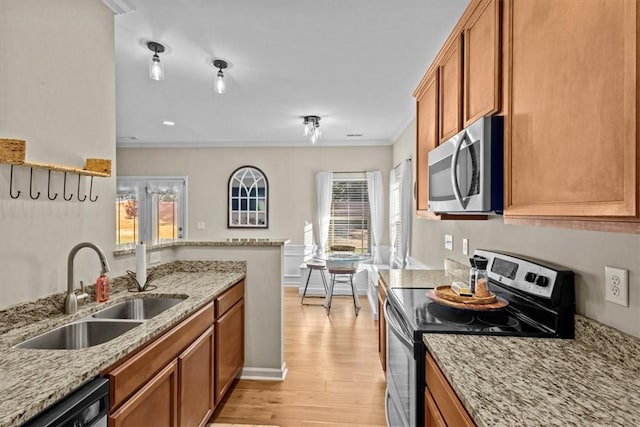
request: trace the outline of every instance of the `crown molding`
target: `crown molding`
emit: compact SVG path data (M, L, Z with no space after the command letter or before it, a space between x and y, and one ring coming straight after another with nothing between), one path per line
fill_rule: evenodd
M200 148L223 147L306 147L314 148L331 147L351 147L374 146L391 146L395 142L392 140L358 140L354 141L338 140L326 140L320 139L314 146L307 141L294 140L296 141L214 141L170 142L156 142L150 141L146 142L138 140L134 141L117 141L116 148Z
M135 11L135 7L131 0L102 0L105 5L116 15L124 14L133 11Z

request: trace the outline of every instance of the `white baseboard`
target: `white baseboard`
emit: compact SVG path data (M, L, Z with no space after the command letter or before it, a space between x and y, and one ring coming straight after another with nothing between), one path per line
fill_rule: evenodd
M271 368L243 367L241 374L240 379L247 380L274 381L284 381L288 372L288 368L286 366L286 362L283 362L281 369Z

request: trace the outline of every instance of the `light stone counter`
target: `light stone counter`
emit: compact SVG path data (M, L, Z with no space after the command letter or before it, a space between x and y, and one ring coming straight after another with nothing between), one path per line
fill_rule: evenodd
M127 280L117 279L113 281L111 299L106 303L98 304L94 302L80 305L78 315L61 315L60 295L43 299L30 304L23 304L0 311L0 347L0 426L12 426L20 424L53 403L139 347L159 335L169 327L178 323L214 297L245 277L246 266L244 262L176 261L158 268L158 278L152 282L158 289L142 293L127 291ZM85 317L98 310L127 299L154 296L178 297L186 300L107 343L80 350L47 350L17 349L10 347L25 339L76 319Z
M178 241L147 246L147 252L151 252L157 250L165 248L182 247L188 246L197 247L232 247L245 246L249 247L272 246L283 246L289 242L289 239L252 238L229 238L227 239L204 241ZM135 254L135 248L116 250L113 253L114 256L121 256Z
M640 340L581 316L576 316L576 340L460 335L424 334L424 342L477 425L482 427L507 426L640 426Z

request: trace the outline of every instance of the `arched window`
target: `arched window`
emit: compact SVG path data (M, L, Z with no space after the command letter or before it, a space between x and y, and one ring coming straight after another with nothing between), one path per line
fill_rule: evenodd
M229 178L228 201L228 228L268 228L268 182L265 174L258 168L251 166L242 166L234 171Z

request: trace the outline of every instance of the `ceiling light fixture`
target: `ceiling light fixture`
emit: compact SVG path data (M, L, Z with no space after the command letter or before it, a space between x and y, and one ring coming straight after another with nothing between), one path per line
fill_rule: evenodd
M223 60L217 59L213 61L214 67L218 68L217 76L215 86L215 93L222 94L226 93L226 85L224 80L224 76L223 69L226 69L228 67L228 63Z
M165 47L161 44L157 42L149 41L147 44L148 49L154 52L149 65L149 77L153 80L160 81L158 80L163 80L164 76L163 68L160 62L160 59L158 53L162 53L165 51Z
M303 117L304 121L303 120L304 128L304 135L309 136L312 144L315 144L321 135L321 132L319 128L320 124L319 124L321 117L314 115L313 115Z
M175 126L176 124L175 122L166 120L161 122L163 123L161 124L168 126Z

